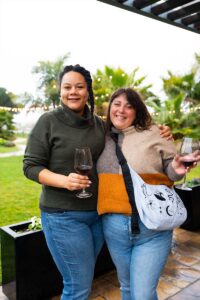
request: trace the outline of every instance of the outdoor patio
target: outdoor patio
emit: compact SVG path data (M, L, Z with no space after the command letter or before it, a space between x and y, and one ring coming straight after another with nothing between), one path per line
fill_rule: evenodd
M163 274L160 281L158 289L159 300L191 300L200 299L200 229L196 231L190 231L178 228L174 232L174 236L172 250ZM120 300L120 293L119 286L116 275L116 272L113 270L101 276L94 280L92 292L89 300ZM0 300L9 300L2 292L2 289L0 289ZM58 296L48 300L59 300L60 296Z

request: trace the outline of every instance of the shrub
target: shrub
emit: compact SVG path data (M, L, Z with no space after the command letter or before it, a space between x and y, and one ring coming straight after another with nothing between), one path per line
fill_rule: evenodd
M15 134L14 133L15 127L13 123L13 116L10 112L6 111L0 111L0 138L6 140L13 140L15 138Z

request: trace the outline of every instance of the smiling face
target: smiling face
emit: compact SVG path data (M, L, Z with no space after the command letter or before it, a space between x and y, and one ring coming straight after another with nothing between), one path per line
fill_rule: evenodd
M126 96L125 94L121 94L121 95L115 98L114 99L111 105L110 110L110 119L114 127L120 130L125 129L131 126L133 123L136 117L136 112L135 110L127 100Z
M62 79L60 87L60 94L62 102L70 109L77 113L78 114L82 115L84 111L84 108L87 102L88 98L87 84L84 77L79 73L78 72L70 71L65 74Z

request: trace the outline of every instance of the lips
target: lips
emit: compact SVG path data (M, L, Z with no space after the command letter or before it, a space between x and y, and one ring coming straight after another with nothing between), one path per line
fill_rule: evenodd
M75 102L81 101L80 100L80 98L68 98L68 101Z

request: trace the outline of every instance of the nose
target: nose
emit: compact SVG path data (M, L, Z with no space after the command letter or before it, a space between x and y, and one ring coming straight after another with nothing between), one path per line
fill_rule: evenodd
M75 94L76 92L76 87L74 86L72 86L70 90L70 94Z
M118 107L120 113L123 113L124 112L124 108L126 108L122 105Z

